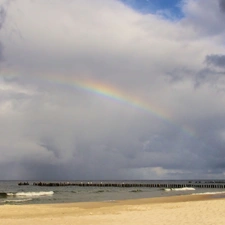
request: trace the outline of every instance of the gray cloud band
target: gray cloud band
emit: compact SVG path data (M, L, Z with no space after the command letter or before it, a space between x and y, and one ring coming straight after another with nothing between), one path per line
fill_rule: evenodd
M225 13L225 0L220 0L219 3L219 4L221 11Z
M210 55L206 56L206 60L205 60L208 65L211 65L216 66L221 68L225 68L225 55L220 55L212 54L214 55Z

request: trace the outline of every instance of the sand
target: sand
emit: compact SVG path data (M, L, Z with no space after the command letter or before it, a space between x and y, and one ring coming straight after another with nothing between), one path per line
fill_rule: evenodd
M4 205L0 206L0 225L51 225L55 224L60 225L69 225L76 224L89 225L93 224L104 225L127 224L131 225L136 224L147 225L165 225L173 224L174 225L190 224L194 225L198 224L205 225L220 225L225 224L225 218L224 214L225 204L225 198L213 198L209 196L180 196L178 197L173 197L119 201L92 203L76 203L68 204L36 205Z

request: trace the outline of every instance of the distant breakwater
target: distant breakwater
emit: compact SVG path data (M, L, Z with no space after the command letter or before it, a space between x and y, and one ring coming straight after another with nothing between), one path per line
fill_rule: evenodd
M53 187L62 186L71 186L88 187L86 186L93 187L122 187L126 188L133 187L139 187L158 188L182 188L186 187L195 188L221 188L221 189L225 188L225 184L223 183L199 183L201 182L195 183L180 184L176 183L129 183L119 182L115 183L105 182L33 182L31 185L36 186L55 186ZM18 185L30 185L28 182L19 182Z

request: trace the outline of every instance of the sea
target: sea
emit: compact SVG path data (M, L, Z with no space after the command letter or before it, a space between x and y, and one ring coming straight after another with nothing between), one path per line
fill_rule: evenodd
M19 181L0 181L0 205L13 205L36 204L47 204L64 203L87 202L108 202L122 200L148 198L172 196L184 195L209 194L216 197L225 198L225 188L195 188L191 187L175 188L163 188L141 187L118 187L74 186L36 186L32 184L39 181L21 181L24 182L28 182L30 185L18 185ZM132 180L106 181L43 181L47 183L53 182L55 183L66 182L77 183L77 182L110 183L124 183L141 184L145 183L150 184L186 184L190 183L195 184L225 184L225 180L161 180L138 180L136 181Z

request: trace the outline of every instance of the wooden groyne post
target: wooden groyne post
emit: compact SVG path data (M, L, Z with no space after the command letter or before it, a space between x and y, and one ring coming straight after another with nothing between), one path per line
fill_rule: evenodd
M160 188L183 188L187 187L189 188L193 187L194 188L211 188L224 189L225 187L225 183L218 183L220 184L212 183L181 183L169 183L171 184L165 183L132 183L116 182L118 183L110 182L34 182L33 185L36 186L55 186L53 187L62 186L71 186L90 187L111 187L126 188L135 187ZM17 184L20 185L29 185L29 183L27 182L21 182Z

